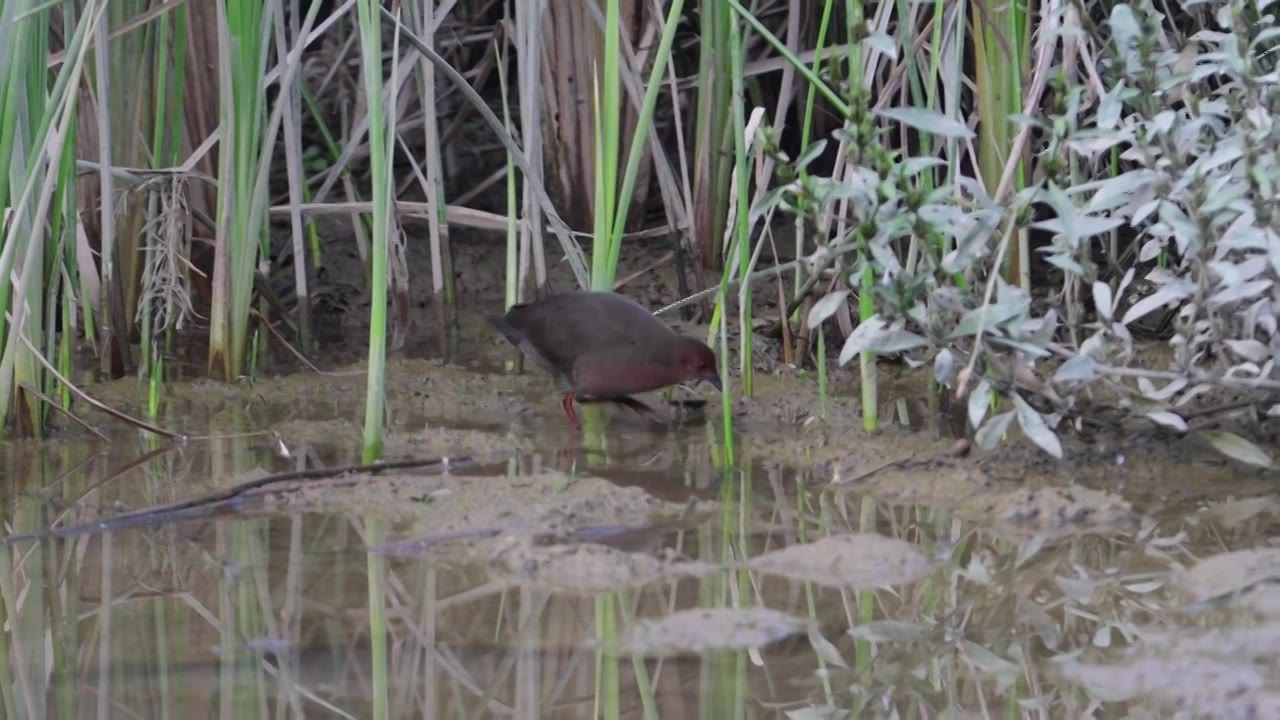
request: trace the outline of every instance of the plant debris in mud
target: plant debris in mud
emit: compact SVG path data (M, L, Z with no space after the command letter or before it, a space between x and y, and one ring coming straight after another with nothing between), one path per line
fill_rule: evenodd
M655 657L700 653L715 650L748 650L758 648L804 631L807 621L783 612L761 607L747 608L726 608L694 609L679 611L657 619L640 620L622 634L619 640L619 654Z
M1023 532L1033 532L1040 535L1077 534L1085 531L1115 529L1136 519L1129 503L1117 495L1076 485L1066 487L1022 488L994 494L983 499L975 498L971 501L983 506L984 514L993 526Z
M541 546L533 544L527 537L511 538L490 557L489 573L497 579L524 587L534 588L551 592L589 595L640 586L666 579L701 576L721 569L716 564L626 552L603 545L583 543Z
M793 545L754 557L746 562L751 569L796 580L810 581L823 585L853 590L866 589L911 583L929 573L935 565L915 544L872 533L852 533L822 537L814 542Z
M1264 664L1215 652L1208 655L1184 650L1176 645L1156 653L1140 647L1122 662L1111 663L1067 662L1062 668L1063 677L1088 687L1089 693L1100 700L1113 702L1141 699L1146 707L1156 703L1171 712L1175 710L1203 718L1274 718L1280 716L1280 688L1274 683L1274 668L1268 669Z
M459 541L515 533L533 536L571 534L574 530L592 527L643 527L684 515L685 505L662 501L640 488L619 486L600 478L588 475L569 476L552 471L531 475L503 476L425 476L403 475L379 478L376 482L302 486L270 498L279 508L291 511L356 513L395 520L399 534L418 534L419 538L382 544L380 551L396 554L409 554Z
M1269 609L1275 615L1280 605L1280 548L1259 548L1222 553L1202 560L1181 575L1180 584L1193 603L1216 604L1238 602L1262 612Z

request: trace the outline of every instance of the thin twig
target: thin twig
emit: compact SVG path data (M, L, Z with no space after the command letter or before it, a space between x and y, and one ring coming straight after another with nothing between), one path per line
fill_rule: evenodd
M356 371L340 372L324 371L315 366L305 355L291 345L283 335L270 323L265 323L269 331L280 341L282 345L302 363L306 367L319 375L333 377L344 377L365 375L365 371Z
M645 274L673 260L674 256L674 250L664 254L644 267L618 280L614 283L613 288L616 291Z
M737 286L745 282L754 284L758 281L793 271L800 266L823 267L829 262L828 257L835 257L854 249L857 243L846 242L838 245L821 247L811 255L782 263L752 273L743 278L732 279L727 283L726 290ZM660 315L696 302L719 291L719 284L710 287L657 310L652 314Z
M74 394L92 406L105 413L134 426L160 436L181 442L188 440L186 435L165 430L113 408L91 397L62 375L32 344L20 327L15 327L13 331L35 357L41 365ZM9 317L12 324L12 313L6 313Z
M23 382L18 384L22 389L42 400L52 409L63 414L79 425L104 441L108 441L107 436L70 411L68 408L63 407L41 392L27 383Z

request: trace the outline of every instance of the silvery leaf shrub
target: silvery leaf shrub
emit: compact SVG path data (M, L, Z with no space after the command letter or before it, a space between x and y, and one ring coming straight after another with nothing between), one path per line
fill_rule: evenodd
M1275 367L1280 345L1277 311L1280 307L1280 121L1280 76L1270 55L1280 43L1274 10L1240 0L1211 4L1218 29L1200 29L1180 48L1151 4L1114 6L1101 32L1089 38L1103 92L1060 84L1036 114L1016 119L1042 130L1027 188L997 204L978 180L940 169L937 157L898 157L883 149L877 127L934 136L936 148L972 138L968 125L925 108L891 108L872 114L865 91L850 91L854 116L834 135L842 154L834 178L787 171L768 201L797 214L821 241L808 270L837 269L841 281L834 291L814 304L806 319L815 328L845 304L870 294L876 311L848 334L837 360L848 364L862 353L906 355L913 364L931 363L938 381L963 398L979 445L992 447L1014 423L1043 450L1060 457L1062 419L1079 425L1085 412L1127 415L1176 433L1194 431L1192 420L1223 400L1265 402L1280 389ZM1041 254L1063 280L1044 302L1003 279L997 270L1020 231L1034 229L1052 238ZM1132 331L1140 320L1162 314L1172 316L1172 360L1167 367L1142 367L1136 361ZM1201 432L1202 439L1241 462L1269 468L1270 456L1233 432ZM1120 231L1136 238L1135 251L1101 268L1092 258ZM1048 217L1034 221L1028 209L1034 202L1049 210ZM948 180L931 190L920 180L923 173ZM1265 414L1280 415L1280 404Z

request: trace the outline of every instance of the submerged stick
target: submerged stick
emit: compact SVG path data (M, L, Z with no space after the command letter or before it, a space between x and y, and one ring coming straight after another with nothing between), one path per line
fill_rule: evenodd
M89 533L105 532L201 516L225 507L253 490L284 481L307 479L326 479L345 474L361 473L374 474L393 469L420 468L443 472L470 465L473 461L468 455L456 459L438 458L386 462L335 468L315 468L268 475L194 497L167 504L149 507L81 524L0 538L0 547L24 541L35 541L58 537L68 537Z

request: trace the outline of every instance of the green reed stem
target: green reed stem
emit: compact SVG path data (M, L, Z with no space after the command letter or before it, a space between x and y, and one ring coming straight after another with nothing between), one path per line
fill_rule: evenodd
M671 56L671 49L684 5L684 0L672 0L662 31L631 140L617 203L614 207L614 215L610 220L609 255L606 268L611 287L615 276L629 211L641 161L644 156L643 147L652 123L652 119L658 96L664 86L662 80Z
M734 169L737 193L734 234L739 278L749 277L750 251L750 172L746 142L746 121L743 73L742 29L737 21L730 23L730 58L734 155ZM752 353L752 284L744 281L739 288L739 315L740 325L739 362L742 397L752 397L754 388L754 369Z
M618 63L621 54L619 35L620 13L619 0L605 0L605 18L603 55L600 62L601 74L593 86L595 146L594 219L594 239L592 253L591 290L607 291L612 289L615 267L610 267L615 239L610 231L620 199L617 195L621 115L621 80ZM621 242L620 235L615 242Z
M378 11L373 0L360 0L358 4L363 78L367 106L372 190L373 221L371 269L371 289L370 328L363 455L364 462L373 462L381 455L383 418L385 406L387 271L391 226L392 183L391 176L395 144L389 141L395 134L394 116L389 123L384 112L381 31ZM392 78L397 78L399 37L398 30L393 48ZM396 88L393 84L386 107L396 108Z

